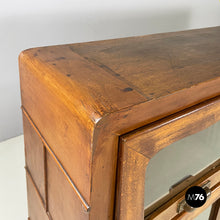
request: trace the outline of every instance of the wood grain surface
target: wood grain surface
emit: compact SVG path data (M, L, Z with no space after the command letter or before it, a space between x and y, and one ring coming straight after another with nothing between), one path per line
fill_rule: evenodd
M124 142L133 149L149 158L151 158L158 152L165 147L187 136L191 135L207 128L215 123L220 120L220 97L216 97L207 101L186 109L163 119L150 124L146 126L126 134L127 135L122 136L122 141Z
M87 43L53 46L30 49L21 53L19 59L22 105L50 147L62 166L77 188L81 196L91 208L85 219L99 220L112 219L114 215L116 175L118 155L118 144L119 136L189 107L204 101L220 95L220 54L219 45L220 27L203 29L112 40Z
M28 120L24 115L23 118L23 125L25 136L24 135L25 151L25 155L26 163L25 165L32 177L39 191L39 195L40 195L46 209L46 189L45 184L46 180L45 179L46 175L45 170L45 161L44 148L43 143L40 138L37 134L34 129L28 121Z
M26 179L27 177L27 185L28 203L28 209L29 219L32 220L50 220L48 216L44 207L44 205L42 202L41 197L38 193L32 180L31 177L27 171Z

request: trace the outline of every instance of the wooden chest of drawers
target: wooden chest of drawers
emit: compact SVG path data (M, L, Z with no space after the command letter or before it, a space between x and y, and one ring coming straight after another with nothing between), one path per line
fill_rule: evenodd
M146 167L150 159L159 151L174 142L207 128L220 120L220 27L210 28L129 38L65 45L36 48L27 50L21 53L19 59L26 162L29 217L31 220L45 220L49 219L58 220L96 220L119 219L125 220L144 219L144 180ZM211 173L212 186L215 191L212 204L220 197L219 188L219 160L215 165L215 176ZM151 208L152 219L156 218L158 211ZM174 219L176 213L169 216L165 219ZM216 201L214 211L217 215L218 205ZM199 179L194 179L190 183L195 182ZM167 206L163 211L169 210Z

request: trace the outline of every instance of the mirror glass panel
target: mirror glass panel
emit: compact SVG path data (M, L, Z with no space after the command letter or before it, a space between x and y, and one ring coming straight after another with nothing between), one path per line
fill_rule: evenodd
M208 208L201 213L195 218L193 219L196 220L208 220L210 215L211 210L211 206L208 207Z
M193 176L200 172L207 167L216 161L220 158L220 121L206 129L199 132L190 136L188 136L168 146L156 154L150 161L148 165L146 170L145 181L145 202L144 200L145 209L160 199L164 196L169 193L170 187L174 185L186 177L191 175Z

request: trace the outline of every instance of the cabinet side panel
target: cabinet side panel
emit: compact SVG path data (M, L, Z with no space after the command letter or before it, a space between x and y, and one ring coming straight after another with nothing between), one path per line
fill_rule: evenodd
M89 219L89 212L87 212L83 206L65 177L50 154L47 151L46 155L47 159L47 167L48 189L48 210L53 220L71 220L69 219L85 220Z
M61 96L62 91L51 88L51 83L47 78L44 73L40 72L36 68L31 66L31 63L26 64L24 60L20 61L20 76L21 84L22 106L28 114L47 143L49 145L67 173L76 186L78 190L88 204L90 200L90 185L91 153L91 140L93 131L91 126L85 127L85 125L81 123L81 119L74 114L72 109L68 105L68 100L64 100Z

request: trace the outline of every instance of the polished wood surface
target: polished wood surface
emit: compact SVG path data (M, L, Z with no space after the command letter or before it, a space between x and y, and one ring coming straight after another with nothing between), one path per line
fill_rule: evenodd
M78 44L63 45L30 49L21 53L19 59L22 102L22 108L27 114L46 143L47 148L64 174L82 205L85 209L77 211L86 219L114 219L114 214L119 138L122 135L184 109L220 95L220 56L219 43L220 27L211 28L121 39Z
M70 45L69 49L79 54L89 61L104 69L110 74L125 82L129 85L127 92L137 91L141 95L147 100L157 99L170 94L203 82L219 77L219 71L220 65L219 61L220 51L219 39L220 33L220 27L213 29L212 28L163 34L144 36L113 40Z
M48 180L47 178L48 184L48 209L53 220L70 219L75 219L80 220L87 219L88 217L88 212L86 212L84 208L73 189L64 176L50 154L51 153L47 153L47 166Z

